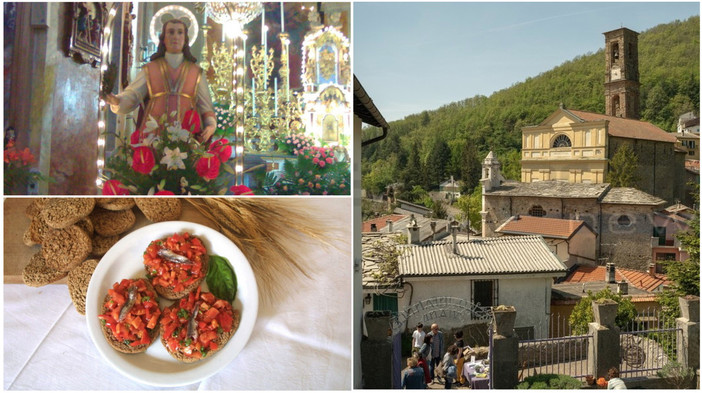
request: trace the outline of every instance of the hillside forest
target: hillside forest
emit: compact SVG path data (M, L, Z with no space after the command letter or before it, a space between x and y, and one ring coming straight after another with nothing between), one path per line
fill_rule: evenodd
M520 180L521 127L540 123L563 103L568 108L599 113L605 113L604 101L605 56L601 49L595 53L584 54L531 78L494 93L488 97L480 95L445 105L435 110L418 113L390 123L389 135L383 140L365 147L362 152L362 188L371 195L379 195L392 183L404 183L404 188L396 197L412 201L424 191L437 190L440 183L452 176L461 182L462 194L472 194L479 198L478 182L481 174L481 162L489 151L494 151L502 165L502 171L505 178ZM699 114L700 96L700 18L696 17L657 26L639 34L639 65L641 88L641 118L667 131L675 132L679 115L691 111ZM379 135L381 131L373 126L363 129L363 141Z

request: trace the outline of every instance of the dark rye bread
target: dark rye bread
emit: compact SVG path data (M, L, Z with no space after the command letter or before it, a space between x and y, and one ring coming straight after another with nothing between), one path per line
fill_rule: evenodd
M36 198L29 204L25 210L25 214L29 219L33 219L39 215L40 215L45 203L48 198Z
M199 359L185 356L181 351L171 351L168 347L163 332L165 326L160 326L161 342L172 357L180 361L187 363L193 363L201 360L206 359L223 348L224 346L234 334L238 328L240 320L240 314L239 310L233 309L233 314L232 329L228 332L222 332L213 340L217 345L217 349L209 351L206 357L202 359ZM178 307L178 304L175 304L170 307ZM164 314L167 312L165 309Z
M209 267L209 254L204 254L201 259L202 259L202 277L193 283L188 286L182 291L177 292L170 288L159 285L153 285L157 293L164 298L171 300L176 300L181 298L185 296L198 287L205 278Z
M95 233L92 237L92 255L97 256L102 256L115 244L119 241L119 235L105 237Z
M102 236L106 237L118 235L124 233L134 226L136 218L131 209L119 211L112 211L97 207L96 207L90 215L90 218L93 224L96 233Z
M94 198L51 198L45 202L41 215L47 225L52 228L57 229L62 229L74 224L90 214L93 210L95 203Z
M160 319L150 333L151 341L149 344L143 344L135 346L131 346L121 341L118 341L110 329L100 321L100 323L103 334L110 346L116 350L123 353L131 354L144 352L150 345L154 343L156 338L160 332ZM108 293L104 299L100 310L100 314L106 313L106 309L103 305L110 300L110 296ZM155 291L151 284L144 278L147 288L155 292ZM154 300L158 303L158 299Z
M96 198L96 202L97 206L107 210L115 211L119 211L123 210L130 209L135 206L135 202L133 198Z
M67 273L51 268L47 264L40 250L32 256L28 265L25 266L22 273L23 282L27 285L33 287L40 287L59 280L66 277Z
M176 198L169 198L155 197L153 198L135 198L135 202L137 206L148 220L152 222L158 222L178 220L181 217L182 205L180 200Z
M42 255L45 259L48 266L59 271L68 272L85 260L89 255L92 249L92 242L89 235L76 225L72 225L64 229L55 229L48 232L44 238L41 251Z
M44 241L44 237L51 229L45 222L41 215L39 215L32 219L28 228L29 234L29 239L35 244L42 244Z
M75 308L80 314L85 315L85 304L88 286L93 273L99 262L97 259L90 259L85 261L68 273L68 290Z
M75 224L76 225L82 229L90 236L92 236L94 232L94 227L89 217L84 217Z

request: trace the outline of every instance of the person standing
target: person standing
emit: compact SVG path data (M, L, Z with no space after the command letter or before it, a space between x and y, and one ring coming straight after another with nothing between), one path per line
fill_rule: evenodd
M432 336L430 367L430 372L432 380L437 379L435 372L436 367L438 366L441 360L444 345L443 338L443 333L439 329L439 325L435 323L431 325L431 331L427 334Z
M407 367L404 371L403 369L401 387L404 389L426 389L425 381L425 377L424 372L422 368L418 366L418 362L416 358L411 357L407 359Z
M419 364L423 367L425 374L425 380L426 384L430 384L432 382L432 378L430 374L429 363L429 359L431 355L431 349L432 335L425 335L424 341L418 352Z
M413 339L413 346L414 350L418 351L421 347L424 341L426 334L423 330L423 325L421 322L417 324L416 329L413 333L412 335Z

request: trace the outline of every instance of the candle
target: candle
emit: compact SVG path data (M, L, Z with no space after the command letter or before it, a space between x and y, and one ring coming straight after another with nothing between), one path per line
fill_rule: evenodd
M284 32L284 3L282 2L280 3L281 15L281 32Z
M261 37L261 45L264 45L265 38L264 40L265 34L265 5L262 12L262 18Z
M203 13L203 25L207 25L207 21L208 17L207 13L207 9L205 6Z
M274 94L275 110L275 114L277 117L278 113L278 97L277 86L278 78L275 78L274 81Z

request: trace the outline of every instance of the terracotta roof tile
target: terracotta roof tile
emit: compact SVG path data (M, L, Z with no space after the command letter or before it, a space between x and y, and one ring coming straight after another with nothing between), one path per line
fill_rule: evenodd
M406 217L405 215L395 214L389 214L391 215L386 215L373 219L362 222L362 232L371 232L371 224L376 224L378 232L387 225L387 220L389 219L396 222Z
M495 231L499 233L514 234L536 234L551 238L558 238L569 239L579 228L585 224L584 221L576 220L561 219L529 216L513 216Z
M616 281L620 281L624 280L631 285L643 290L650 292L657 290L662 285L666 285L670 282L664 274L656 274L652 276L647 272L643 272L634 270L615 268L615 277ZM603 266L580 266L562 282L567 283L580 283L598 281L605 281L606 268Z
M585 121L592 121L605 120L609 121L608 134L612 136L618 137L647 140L675 143L677 139L674 134L669 133L648 122L611 116L600 114L569 109L568 111Z

